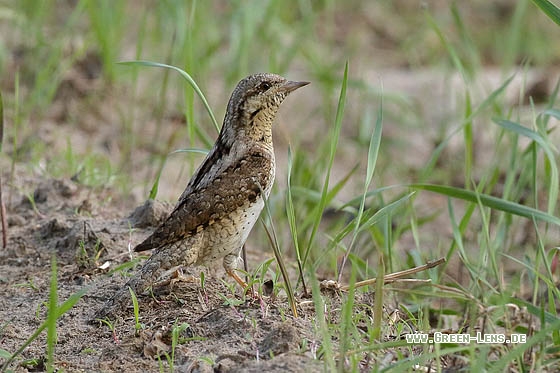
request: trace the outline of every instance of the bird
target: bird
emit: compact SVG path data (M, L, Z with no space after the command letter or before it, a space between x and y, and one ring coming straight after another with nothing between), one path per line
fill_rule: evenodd
M279 108L286 97L295 90L309 84L305 81L291 81L273 73L257 73L244 78L238 83L229 100L221 129L216 142L191 178L171 213L153 233L135 247L134 252L154 250L143 266L95 315L92 321L114 317L130 298L129 288L137 294L146 292L157 279L168 270L180 266L209 266L221 260L225 271L245 290L248 285L235 273L240 252L261 212L270 193L275 177L275 159L272 137L272 126Z

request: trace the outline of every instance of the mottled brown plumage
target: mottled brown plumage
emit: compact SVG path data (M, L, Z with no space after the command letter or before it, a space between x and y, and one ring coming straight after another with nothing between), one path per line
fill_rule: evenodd
M272 124L279 106L291 91L308 84L308 82L293 82L274 74L261 73L250 76L240 81L231 96L219 137L203 162L192 177L171 214L148 238L135 247L135 251L156 249L135 277L116 293L94 317L101 318L111 316L130 298L128 287L132 288L137 294L146 291L165 271L177 266L206 265L222 260L227 273L241 285L247 286L235 273L239 253L264 205L263 194L267 199L275 178L275 163L272 139Z

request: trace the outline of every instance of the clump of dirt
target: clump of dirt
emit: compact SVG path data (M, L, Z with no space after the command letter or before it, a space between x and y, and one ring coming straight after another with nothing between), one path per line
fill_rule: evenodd
M157 201L149 198L145 203L136 208L129 217L130 224L135 228L144 228L155 227L161 224L168 216L172 206L170 204Z
M59 319L57 327L58 338L55 355L55 368L70 371L156 371L171 364L179 371L218 372L239 371L322 371L323 365L307 346L317 344L313 309L300 309L300 318L293 318L285 298L264 296L258 299L243 295L240 290L213 276L206 276L203 288L199 282L171 282L154 289L153 296L139 296L139 328L136 327L132 305L122 311L112 325L89 325L88 321L109 297L124 284L134 269L119 269L133 266L140 261L131 258L130 248L166 218L172 206L149 200L138 208L106 198L110 190L92 190L69 180L28 180L27 185L37 185L30 193L11 190L13 203L8 206L9 236L8 248L0 251L0 340L0 349L13 353L36 331L46 318L52 257L56 256L58 267L58 296L60 303L86 287L87 292L77 304ZM45 370L46 338L43 332L11 365L18 371ZM198 268L188 269L195 274Z

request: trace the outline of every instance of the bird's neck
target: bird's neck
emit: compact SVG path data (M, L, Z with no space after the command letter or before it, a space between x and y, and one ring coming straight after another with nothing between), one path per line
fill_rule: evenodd
M240 133L245 139L252 143L273 150L272 127L275 115L267 110L262 110L247 121L248 125L245 126Z
M231 121L225 120L218 142L225 148L245 148L255 147L273 152L272 128L272 124L274 120L275 113L271 113L267 110L262 110L252 117L246 114L235 120Z

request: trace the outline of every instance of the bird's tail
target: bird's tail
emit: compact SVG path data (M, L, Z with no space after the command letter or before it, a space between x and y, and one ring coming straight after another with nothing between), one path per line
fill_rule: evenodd
M136 276L131 279L121 288L106 302L102 308L98 310L90 321L93 323L99 322L99 320L108 319L113 319L118 311L124 308L131 303L131 298L130 289L136 294L142 294L148 289L159 276L159 272L163 269L160 262L158 253L154 253L147 261Z

